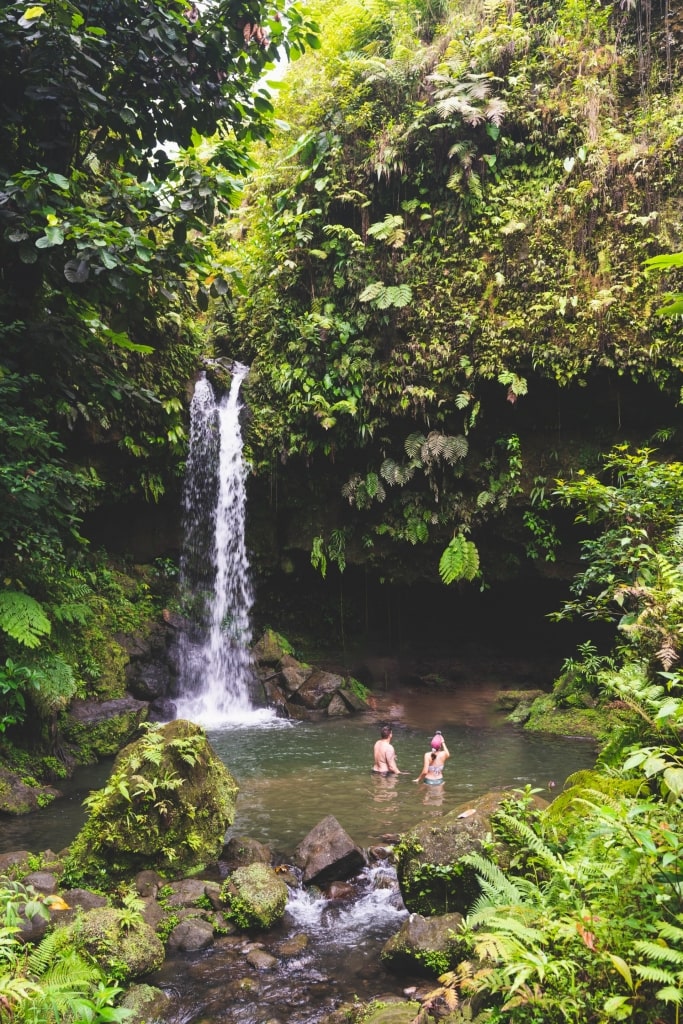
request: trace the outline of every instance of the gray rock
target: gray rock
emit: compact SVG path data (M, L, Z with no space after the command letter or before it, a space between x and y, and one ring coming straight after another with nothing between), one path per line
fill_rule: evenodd
M190 918L179 923L170 933L167 944L168 948L186 952L196 951L207 948L213 943L214 937L213 927L210 923L198 918Z
M322 885L328 882L347 879L365 866L366 860L362 850L353 841L334 817L329 815L316 825L296 848L294 859L295 864L303 870L303 883Z

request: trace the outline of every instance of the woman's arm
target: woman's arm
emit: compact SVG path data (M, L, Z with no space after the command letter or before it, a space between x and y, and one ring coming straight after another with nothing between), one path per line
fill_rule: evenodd
M422 778L424 778L427 773L427 770L429 762L430 753L425 753L424 757L423 766L422 770L419 776L412 781L416 782L416 783L420 782Z

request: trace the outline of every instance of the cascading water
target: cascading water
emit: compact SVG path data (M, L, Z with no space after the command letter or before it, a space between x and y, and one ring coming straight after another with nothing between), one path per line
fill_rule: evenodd
M192 625L181 637L179 693L176 702L178 715L211 728L253 717L252 693L253 673L250 654L252 593L248 557L245 543L246 469L242 452L240 388L249 368L235 362L230 391L219 403L205 374L197 382L190 409L191 428L183 501L183 547L180 566L180 581L187 619Z

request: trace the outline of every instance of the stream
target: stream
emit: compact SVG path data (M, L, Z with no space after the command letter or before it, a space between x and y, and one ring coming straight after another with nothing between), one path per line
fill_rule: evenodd
M439 816L494 789L533 787L550 800L572 772L594 765L596 751L592 742L531 734L510 725L492 706L501 679L490 678L450 691L409 686L373 692L372 711L349 718L297 723L256 713L237 724L208 732L211 744L240 784L236 818L226 837L245 835L269 845L276 858L286 861L311 828L331 813L360 847L376 846L424 819ZM353 880L353 900L327 900L315 890L292 889L283 922L267 934L223 936L209 950L194 954L173 954L150 980L171 996L167 1024L314 1024L345 1001L400 997L407 986L425 980L393 977L382 967L378 956L385 941L398 930L407 913L401 899L394 870L388 862L372 864ZM105 781L111 765L99 765L77 775L64 798L42 812L2 822L0 852L14 849L59 850L70 842L83 821L82 797ZM451 751L442 788L413 784L434 729L441 728ZM371 774L372 748L382 722L391 722L399 767L411 774L385 779ZM277 965L266 971L250 968L245 957L255 942L277 957ZM296 944L305 935L306 945Z

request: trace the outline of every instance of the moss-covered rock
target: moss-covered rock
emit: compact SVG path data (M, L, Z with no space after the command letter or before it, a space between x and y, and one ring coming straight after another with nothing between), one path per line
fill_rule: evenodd
M257 927L267 929L283 916L288 894L287 886L271 867L262 863L253 863L236 869L224 884L222 895L228 906L226 916L241 928Z
M529 731L581 738L593 739L600 743L605 741L613 730L618 727L620 721L623 716L621 712L603 707L595 708L580 707L562 708L557 706L553 695L546 695L535 700L531 706L524 728Z
M169 876L191 875L219 856L226 832L234 819L238 786L231 774L212 750L203 729L185 720L177 720L165 725L148 726L143 736L122 750L116 758L107 786L88 797L89 818L71 845L65 871L73 883L96 882L101 879L126 877L146 869L155 869Z
M462 926L462 916L457 913L426 918L418 914L411 914L403 923L400 930L387 941L381 951L381 960L384 965L395 973L421 974L426 976L437 977L454 967L463 957L462 943L458 941L457 936Z
M92 956L109 976L124 982L147 974L161 966L164 959L164 948L162 942L152 929L141 920L133 926L127 927L123 911L110 907L102 907L85 912L72 923L63 927L67 943Z
M454 913L466 914L479 894L480 886L474 869L462 863L462 856L473 852L481 853L492 840L492 818L503 803L515 798L509 791L488 793L470 805L461 805L440 819L424 821L403 836L394 850L399 884L406 907L412 912L427 916ZM548 803L535 796L532 801L539 808L546 807Z
M152 1024L166 1020L170 1002L169 996L159 988L145 984L135 984L130 987L121 1000L120 1006L132 1012L132 1016L127 1019L129 1024Z
M0 766L0 813L11 815L21 815L34 811L51 803L56 797L61 796L60 792L52 787L35 784L29 784L18 775Z

